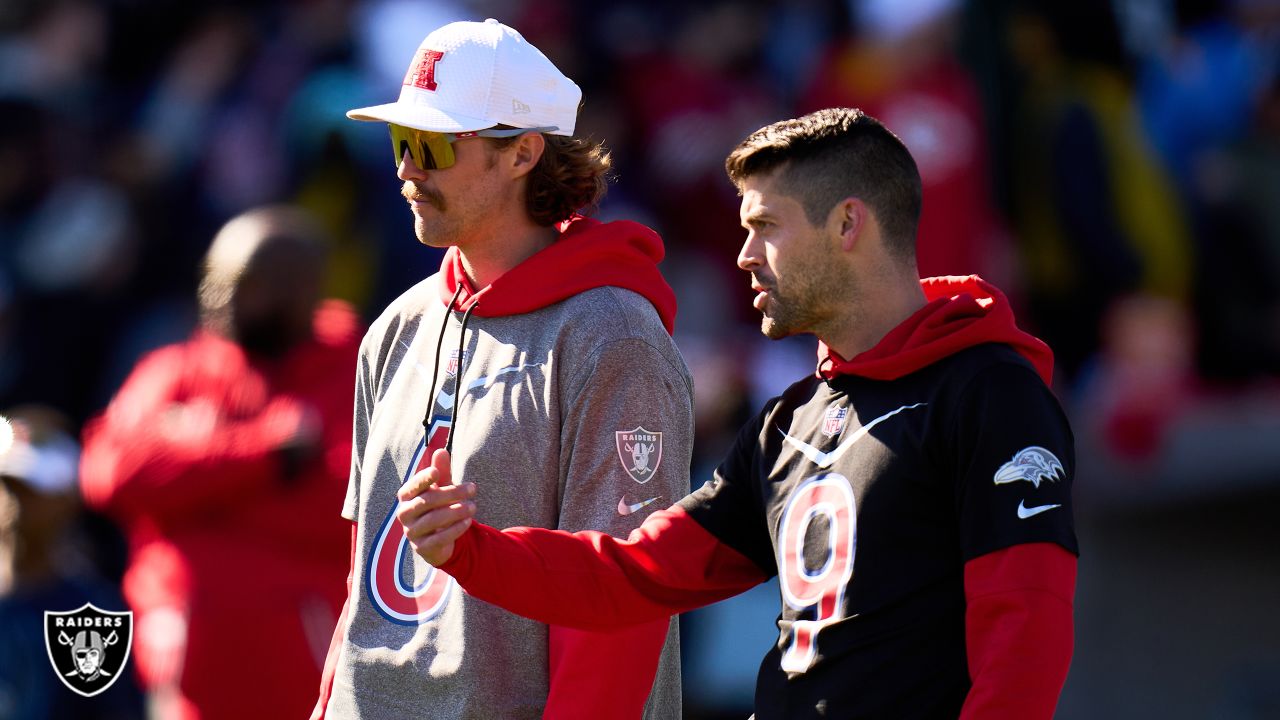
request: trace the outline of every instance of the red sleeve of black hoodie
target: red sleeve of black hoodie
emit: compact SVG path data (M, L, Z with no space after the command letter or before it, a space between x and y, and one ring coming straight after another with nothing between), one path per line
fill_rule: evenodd
M719 541L677 505L652 515L624 541L596 531L572 532L522 527L500 530L477 523L457 541L452 557L440 568L456 579L471 595L540 622L587 630L608 630L664 618L741 593L767 579L756 563Z
M961 720L1022 720L1052 717L1068 671L1073 645L1072 601L1076 576L1076 556L1054 543L1031 543L1012 546L974 559L965 564L966 628L967 655L972 685L962 710Z

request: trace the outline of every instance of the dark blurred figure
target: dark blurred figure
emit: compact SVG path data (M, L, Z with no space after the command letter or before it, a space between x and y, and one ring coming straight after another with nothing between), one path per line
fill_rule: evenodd
M619 51L614 82L622 111L639 150L623 168L622 184L656 214L660 231L672 240L668 253L681 256L681 262L704 262L710 281L736 282L734 272L720 260L738 249L743 233L736 219L737 197L723 177L723 158L748 132L782 114L775 97L759 72L766 17L760 3L719 0L709 3L659 4L643 9L623 6L645 18L646 24L658 23L650 45ZM742 306L730 303L722 312L751 319Z
M126 609L117 589L95 572L76 524L82 513L76 482L79 446L67 432L66 419L48 407L26 406L4 413L9 422L0 419L0 718L7 720L56 720L64 718L91 720L120 720L143 717L143 698L129 670L100 694L89 699L73 693L62 684L50 662L44 634L45 612L73 612L89 602L106 612Z
M1103 0L1062 3L1055 0L1017 0L1010 20L1009 45L1022 82L1011 160L1011 202L1033 324L1056 353L1061 374L1071 381L1097 350L1107 310L1120 299L1135 294L1150 294L1185 302L1189 294L1192 248L1186 221L1171 182L1141 133L1128 68L1112 6Z
M1268 88L1259 101L1253 126L1245 137L1203 157L1198 180L1206 234L1200 266L1196 308L1201 331L1198 360L1201 372L1210 380L1237 383L1280 374L1280 64Z
M223 226L209 250L199 291L201 326L189 340L144 356L108 408L86 428L81 480L86 500L117 518L129 535L131 557L123 592L136 614L135 664L152 696L153 712L160 718L304 717L313 703L324 655L344 598L350 529L334 510L341 506L350 462L351 430L350 400L360 330L351 309L334 301L320 303L324 269L323 232L313 218L295 207L272 206L243 213Z
M1272 0L1174 0L1168 3L1172 28L1166 36L1161 37L1140 64L1138 94L1148 135L1180 187L1194 198L1197 194L1196 177L1205 154L1237 142L1249 132L1252 113L1274 70L1274 61L1280 48L1280 6Z
M1280 373L1280 54L1280 5L1254 0L1180 0L1175 3L1176 32L1144 65L1142 92L1145 115L1153 140L1173 167L1196 224L1198 256L1195 278L1195 310L1198 329L1197 368L1211 385L1230 388Z
M992 199L986 125L975 80L956 54L960 4L958 0L853 0L849 3L856 33L829 51L800 99L801 112L828 107L858 107L880 119L900 137L918 163L925 198L916 242L921 277L978 274L1002 287L1007 285L1011 252L1008 238Z
M132 213L121 191L91 174L78 143L86 136L45 105L28 98L0 96L0 282L8 309L11 335L0 360L0 404L45 403L68 414L72 423L80 423L91 413L91 398L102 371L102 359L116 341L127 310L122 303L135 254Z

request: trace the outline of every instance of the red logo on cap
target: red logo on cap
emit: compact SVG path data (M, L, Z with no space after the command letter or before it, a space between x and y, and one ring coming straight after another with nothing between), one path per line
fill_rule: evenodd
M430 91L436 90L437 86L434 76L436 62L443 57L444 51L424 49L419 50L412 61L402 85L410 85Z

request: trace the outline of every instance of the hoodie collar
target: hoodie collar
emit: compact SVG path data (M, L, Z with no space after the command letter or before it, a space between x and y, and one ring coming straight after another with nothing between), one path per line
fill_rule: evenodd
M1030 361L1047 386L1052 381L1053 353L1044 342L1018 328L1007 299L999 289L975 275L934 277L920 280L928 303L888 333L876 346L846 361L823 343L819 342L817 374L826 380L841 375L852 375L879 380L890 380L905 376L967 348L984 343L1007 344Z
M662 241L654 230L629 220L604 223L580 216L575 216L558 225L560 238L479 290L466 279L458 247L448 248L440 268L438 288L442 303L449 304L456 292L461 289L456 307L482 317L498 317L532 312L596 287L611 286L635 291L652 302L669 334L674 331L676 296L659 271L656 264L665 256Z

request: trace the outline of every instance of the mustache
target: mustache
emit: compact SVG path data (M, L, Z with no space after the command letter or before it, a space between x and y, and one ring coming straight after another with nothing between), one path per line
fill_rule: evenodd
M408 201L426 202L438 210L442 212L445 208L444 198L438 191L410 182L405 182L401 189L402 196Z

